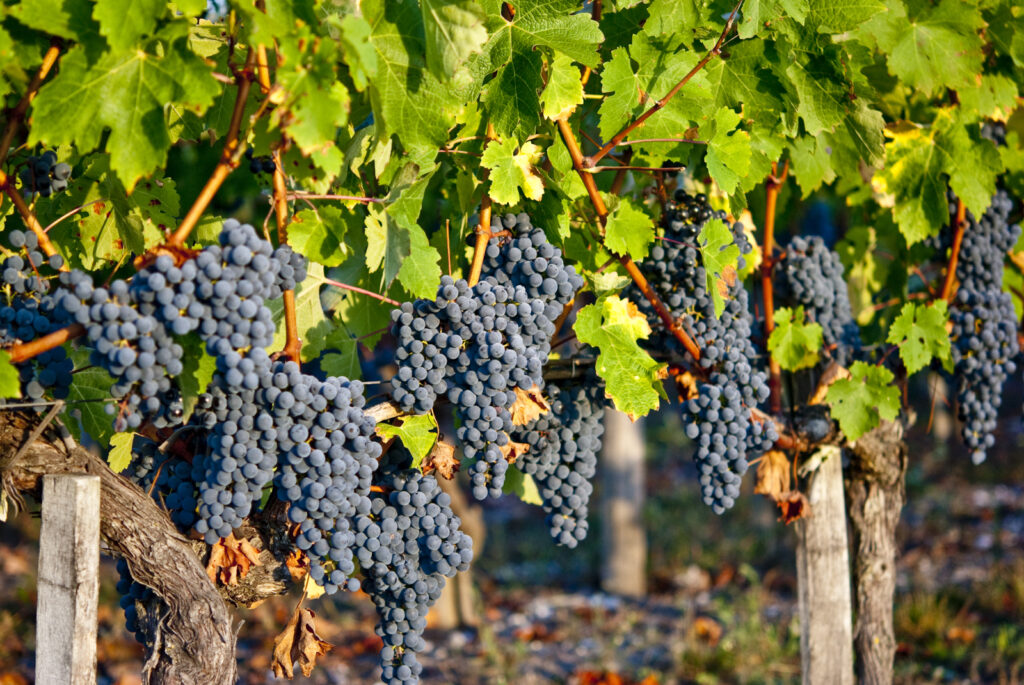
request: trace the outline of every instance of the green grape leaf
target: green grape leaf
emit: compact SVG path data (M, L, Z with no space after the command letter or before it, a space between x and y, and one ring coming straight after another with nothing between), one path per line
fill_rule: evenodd
M480 162L484 168L490 169L490 192L492 199L500 204L514 204L518 202L520 189L527 198L537 201L541 199L544 189L541 179L534 169L534 165L540 162L542 155L541 149L529 141L518 147L514 139L507 138L503 141L489 141Z
M412 468L419 468L425 458L430 452L437 438L437 423L432 413L422 415L408 415L397 420L401 423L393 424L383 423L377 424L376 429L377 434L385 439L399 438L403 444L413 456L413 463Z
M487 85L482 100L488 112L496 133L501 137L519 140L524 140L535 131L541 120L538 92L543 85L542 70L542 58L538 52L516 52L512 58Z
M339 22L340 34L340 43L345 62L349 67L349 74L358 91L365 90L371 78L377 74L377 53L370 39L371 27L364 17L353 14L349 14Z
M655 232L654 221L637 203L629 198L624 198L608 217L605 229L605 238L604 243L607 248L621 255L627 255L636 261L642 260L647 256L650 244L654 240Z
M718 109L712 120L700 127L698 134L701 138L708 141L705 160L709 173L724 193L730 194L735 190L739 181L749 172L751 157L751 143L749 133L735 128L740 121L740 115L728 108Z
M718 218L706 221L698 237L699 246L706 275L708 292L712 295L716 318L722 315L725 305L723 291L727 292L729 284L735 280L740 252L730 229Z
M590 14L578 12L578 3L574 0L526 0L515 3L515 14L511 22L499 17L493 17L492 22L495 27L485 50L491 57L491 66L496 67L507 63L516 51L526 52L541 47L564 54L573 60L586 66L597 67L599 60L597 48L603 37L597 23L592 20Z
M367 243L365 262L368 269L372 273L382 270L382 283L388 287L397 275L403 260L410 255L410 241L408 231L401 229L385 211L374 204L368 207L365 225L365 232Z
M139 39L152 33L167 6L166 0L97 0L93 12L93 16L99 24L101 33L106 39L111 48L116 51L123 51L134 46Z
M824 184L831 183L835 178L835 171L831 164L830 156L828 147L820 138L811 136L803 136L793 141L790 148L791 169L797 183L801 189L801 195L804 199Z
M341 207L321 206L316 209L306 209L295 214L288 226L288 240L291 247L311 261L319 263L327 267L340 265L349 256L345 240L345 236L348 226L347 217L352 215Z
M401 230L405 232L409 247L409 253L403 260L397 274L399 281L409 292L418 297L434 298L441 277L440 253L432 246L419 222L419 218L423 205L424 194L437 167L435 166L410 183L398 182L389 194L389 201L385 210L390 220ZM409 166L402 173L408 178L414 178L415 167Z
M556 54L553 60L549 62L547 67L548 79L540 98L543 113L546 118L554 120L568 116L577 106L583 102L583 86L578 69L574 65L571 59L563 54Z
M135 436L135 433L126 433L121 432L113 434L110 438L109 445L110 448L107 455L107 462L111 470L116 473L120 473L128 467L131 461L132 455L132 447Z
M654 36L675 33L682 27L698 26L702 17L695 0L652 0L647 7L648 15L642 27L644 33Z
M187 48L187 33L150 44L151 53L140 49L121 53L106 53L92 63L84 46L73 47L62 59L59 74L41 88L34 103L29 145L41 142L50 145L74 144L79 150L97 148L105 129L111 130L106 142L111 158L111 165L130 192L139 178L150 173L164 163L171 141L163 109L172 103L200 114L211 104L220 87L203 61Z
M196 333L191 333L179 341L185 353L182 359L182 371L176 378L178 386L181 392L185 421L192 415L199 395L206 392L216 370L216 358L207 353L205 346Z
M951 348L950 336L947 331L948 313L946 301L938 300L928 305L918 304L911 302L905 303L899 315L890 325L887 342L899 345L899 353L909 374L913 374L925 367L935 358L945 362L950 362Z
M832 416L838 421L840 428L848 440L854 441L868 431L879 425L881 420L892 421L898 416L900 407L900 390L894 383L894 376L887 368L857 361L850 368L851 377L838 380L829 387L825 401L830 405Z
M337 326L333 332L328 336L325 345L325 350L337 350L337 352L327 352L322 355L320 362L320 367L324 373L333 376L341 376L351 379L359 378L361 374L361 369L358 351L359 342L351 336L345 326Z
M11 363L10 356L6 351L0 350L0 397L5 398L21 398L20 377L18 369Z
M794 310L789 308L780 308L774 311L774 326L768 341L768 350L777 361L782 369L790 371L813 367L817 362L823 339L823 329L819 323L805 321L804 307L799 307Z
M595 370L606 381L606 393L613 401L617 409L625 413L634 420L658 408L661 397L665 397L662 382L666 365L655 361L636 341L649 337L651 330L646 318L638 311L635 305L614 295L604 297L580 310L574 328L578 339L599 349Z
M1003 170L999 153L991 142L981 138L972 122L964 120L950 109L940 111L933 124L936 151L942 156L944 170L949 176L949 186L975 216L981 216L988 207L995 192L997 177ZM974 136L968 129L974 129Z
M852 30L885 10L885 4L878 0L781 0L792 16L799 21L815 28L820 33L830 33L837 34ZM806 19L797 16L799 11L806 11Z
M296 286L295 301L297 332L301 345L301 360L309 361L319 356L323 349L326 336L333 328L332 322L326 317L320 298L320 287L325 284L324 266L311 261L307 267L307 278ZM274 339L269 352L275 352L284 348L286 337L283 298L278 298L267 303L276 326Z
M434 158L438 150L446 141L449 127L454 123L453 110L455 106L456 90L442 83L425 68L422 18L417 2L396 3L386 0L365 0L361 4L363 15L371 26L371 40L376 52L376 73L370 82L370 97L376 124L383 137L397 135L413 159L424 164Z
M455 73L456 69L466 61L472 53L479 52L488 37L487 29L484 24L484 11L475 0L421 0L420 5L426 43L426 63L431 72L440 79L450 79Z
M830 130L842 121L848 109L849 91L846 81L835 65L829 60L813 57L806 63L796 60L791 63L785 72L793 86L799 99L797 110L805 125L809 134L814 135L826 130Z
M909 17L905 4L897 0L889 0L888 5L890 11L865 24L864 29L870 32L887 58L890 71L903 82L927 96L974 83L977 74L982 71L983 45L979 30L986 26L976 3L959 0L943 0L937 4L915 0L907 3L911 9Z
M67 401L73 415L77 413L81 423L81 430L77 421L68 422L68 426L80 444L83 431L98 444L107 444L114 432L112 427L113 419L105 410L106 405L111 402L111 388L113 380L107 371L98 366L89 366L89 350L82 348L71 353L76 369L73 374Z
M524 503L539 506L543 505L543 501L536 483L531 475L524 473L514 465L510 465L506 472L504 484L502 490L503 494L510 494L516 496Z
M9 13L27 26L45 33L81 43L92 49L102 50L104 41L100 34L99 27L92 15L93 3L89 0L23 0L6 8Z

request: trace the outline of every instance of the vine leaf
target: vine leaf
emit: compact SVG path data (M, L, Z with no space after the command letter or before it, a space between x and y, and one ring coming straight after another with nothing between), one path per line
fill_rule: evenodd
M303 361L308 361L319 356L323 349L325 339L334 326L326 316L320 298L320 288L324 281L324 270L322 265L315 262L309 262L307 268L307 278L296 285L295 300L295 308L297 328L297 334L302 344L301 357ZM276 326L275 335L272 345L273 351L283 349L286 339L286 328L283 323L284 313L283 299L280 298L267 303Z
M288 227L288 240L291 247L311 261L319 263L326 267L338 266L347 258L348 254L345 238L347 223L344 216L345 210L339 207L323 206L314 211L310 209L300 211L294 215Z
M909 374L913 374L928 365L934 357L948 365L951 359L951 345L949 333L946 327L948 320L948 309L945 301L939 300L927 305L922 305L911 302L906 303L898 316L890 326L887 342L899 345L899 353Z
M89 365L90 352L83 347L70 353L77 371L73 374L67 401L76 408L71 410L71 414L78 410L81 426L78 421L69 421L68 426L78 442L81 442L82 430L98 444L108 444L113 432L111 415L105 411L105 404L110 401L113 380L109 373L101 367Z
M139 179L163 164L172 141L164 115L165 106L173 104L200 114L211 105L220 88L203 61L187 48L187 26L172 24L144 48L123 52L107 52L92 61L85 46L75 46L62 58L60 71L56 77L41 88L34 103L29 145L45 142L50 145L74 144L78 150L98 147L105 130L111 130L106 142L113 167L129 192Z
M728 108L722 108L716 112L713 119L699 128L698 137L708 141L705 162L712 177L725 194L732 194L739 182L749 171L751 159L751 142L749 133L735 128L740 121L740 115Z
M325 641L317 634L315 621L316 615L313 610L297 607L288 624L275 640L271 667L277 678L294 678L294 667L297 663L303 674L308 677L315 666L317 657L326 655L334 646Z
M960 0L944 0L937 4L917 2L906 4L889 0L889 10L865 25L865 29L874 38L887 60L891 73L903 82L927 95L933 95L948 88L955 89L963 85L971 85L982 70L983 45L979 30L986 26L977 4ZM913 16L908 16L908 4Z
M183 407L183 420L187 421L193 412L200 394L205 392L216 370L216 358L208 354L197 333L191 333L178 341L185 352L182 359L182 371L177 377L178 386L181 392Z
M427 66L434 75L440 79L450 79L455 73L456 69L464 63L472 53L479 51L487 40L488 33L484 23L484 11L475 0L421 0L420 4L426 45L425 49Z
M413 456L413 468L419 468L425 458L430 452L438 437L436 420L432 414L425 414L421 415L411 415L403 417L398 424L379 423L376 428L377 434L385 439L399 438L403 444Z
M131 47L141 38L151 33L166 8L166 2L162 0L97 0L93 10L93 17L99 22L100 32L113 50L122 51Z
M780 510L780 515L779 519L787 525L796 521L802 518L809 517L811 513L810 503L805 495L797 490L793 490L786 493L776 499L776 503Z
M549 411L550 407L538 386L534 385L528 391L516 386L514 390L516 400L510 408L513 425L520 426L526 425Z
M442 477L449 480L455 477L455 473L459 470L460 463L455 454L455 446L446 440L439 438L422 464L422 470L425 475L436 471Z
M359 378L361 374L361 370L358 350L359 342L352 337L344 325L338 325L327 337L324 343L325 350L337 350L337 352L328 352L322 355L320 362L320 366L323 372L332 376L343 376L350 379Z
M653 219L638 206L636 202L629 198L624 198L608 217L605 229L605 246L611 250L621 255L627 255L636 261L642 260L647 256L650 244L654 240L655 232Z
M850 368L851 377L838 380L830 386L825 399L845 436L852 441L878 425L881 420L891 421L897 417L900 407L900 391L893 383L894 376L887 368L856 361Z
M790 475L790 463L784 452L777 450L769 450L762 458L758 465L754 493L765 495L777 501L789 491Z
M222 538L212 546L206 568L207 575L215 585L219 579L222 584L227 586L234 585L244 578L252 567L261 565L259 558L259 551L245 539L237 539L232 532L227 538Z
M728 291L728 285L734 282L740 251L730 230L720 219L711 219L704 224L698 237L699 244L706 276L708 292L712 294L715 317L720 317L725 308L725 299L722 290Z
M539 506L543 504L543 501L536 483L531 475L525 474L517 467L510 464L507 470L503 487L502 493L516 495L523 503Z
M115 433L110 440L110 449L107 456L107 462L112 471L119 473L125 470L131 462L132 454L132 445L135 437L135 433Z
M542 111L545 117L551 120L555 120L568 116L577 106L583 102L583 85L578 72L570 58L562 54L558 54L547 64L547 83L540 97Z
M596 364L596 372L606 381L606 395L612 399L616 408L634 420L657 408L665 392L661 382L666 375L667 365L656 361L638 345L638 339L646 339L651 333L650 325L633 303L613 295L604 297L580 310L574 328L579 340L600 349Z
M6 351L0 350L0 397L5 398L21 398L20 381L20 375L18 369L10 362L10 356Z
M823 338L823 330L820 324L813 322L806 322L803 306L794 309L780 308L774 312L774 327L768 341L768 348L783 370L793 371L814 366L817 361Z
M537 146L529 142L517 147L515 140L509 138L503 141L490 141L485 148L480 164L490 170L490 193L493 200L501 204L514 204L518 202L520 189L527 198L537 201L541 199L544 189L542 180L533 168L542 158L542 150Z

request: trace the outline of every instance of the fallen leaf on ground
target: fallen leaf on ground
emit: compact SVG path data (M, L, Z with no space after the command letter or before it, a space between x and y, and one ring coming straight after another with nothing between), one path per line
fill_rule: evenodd
M316 631L314 611L300 607L296 608L287 626L277 637L274 644L272 667L276 677L294 678L294 667L297 663L304 676L309 676L315 666L316 658L329 652L334 646L320 638Z
M722 636L723 630L721 625L713 619L705 616L698 616L694 623L694 632L698 639L712 647L716 646L719 642Z

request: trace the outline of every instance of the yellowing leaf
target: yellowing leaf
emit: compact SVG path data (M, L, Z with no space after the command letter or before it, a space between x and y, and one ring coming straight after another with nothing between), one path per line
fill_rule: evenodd
M132 455L132 446L135 435L134 433L115 433L110 440L110 450L107 456L107 462L113 472L118 473L123 471L130 463Z
M520 189L528 199L539 201L543 194L543 183L533 166L541 160L542 152L538 146L528 142L517 148L515 140L507 139L503 142L490 141L484 151L480 164L490 170L490 193L494 201L503 204L514 204L518 202Z

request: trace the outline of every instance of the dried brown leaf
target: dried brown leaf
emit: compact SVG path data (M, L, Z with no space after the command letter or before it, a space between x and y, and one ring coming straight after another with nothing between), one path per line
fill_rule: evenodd
M239 540L232 533L227 538L223 538L212 546L206 570L212 582L216 584L218 577L223 585L234 585L244 578L252 566L262 565L259 559L259 551L245 539Z
M298 549L293 549L291 553L285 560L285 565L289 572L292 580L296 582L303 579L308 574L309 568L309 560L305 553Z
M789 491L790 462L784 452L777 450L770 450L762 458L758 465L756 483L754 492L768 496L777 501Z
M510 441L500 448L503 456L509 464L514 464L518 458L529 451L529 445L526 443L515 442L510 440Z
M540 416L550 411L550 407L544 398L538 386L535 385L528 390L524 390L518 387L514 389L516 400L510 409L513 425L521 426L526 425Z
M690 371L684 371L675 375L675 379L679 396L681 401L689 400L695 397L699 394L698 382L696 377Z
M277 637L274 644L272 668L277 678L294 678L294 667L297 663L304 676L309 676L315 666L316 657L327 654L334 646L321 639L316 632L315 614L312 610L300 607L295 611L286 627Z
M459 460L455 457L455 449L454 445L442 439L438 439L431 451L422 464L422 470L426 474L436 471L438 474L446 479L451 480L459 469L460 464Z
M776 499L776 503L781 511L779 520L784 521L787 525L802 518L811 516L811 510L809 502L804 494L798 491L791 491Z

